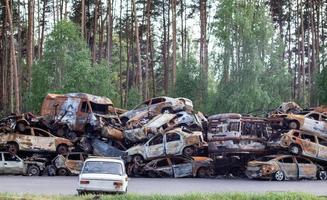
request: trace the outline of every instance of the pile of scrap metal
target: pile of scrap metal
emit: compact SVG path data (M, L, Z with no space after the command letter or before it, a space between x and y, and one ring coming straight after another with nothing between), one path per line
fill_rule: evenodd
M207 126L207 120L201 112L194 113L193 108L193 104L191 100L183 98L158 97L146 101L120 116L121 121L125 124L125 129L124 134L126 142L130 148L126 151L128 154L128 171L130 175L167 176L177 177L192 176L204 176L210 172L211 167L209 166L212 160L208 158L193 157L204 153L207 146L202 133Z

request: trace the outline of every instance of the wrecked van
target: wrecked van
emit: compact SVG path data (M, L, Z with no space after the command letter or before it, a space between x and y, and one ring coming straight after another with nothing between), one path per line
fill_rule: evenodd
M245 117L239 114L233 113L227 113L225 114L221 114L210 116L208 119L208 131L207 135L208 139L208 149L209 153L225 153L229 152L233 153L244 152L260 152L264 151L266 147L265 143L269 136L271 131L269 125L265 119L254 117Z
M327 180L327 174L325 170L320 166L315 164L308 159L302 157L287 155L272 155L270 156L266 156L253 161L248 162L246 173L249 179L272 179L278 181L288 180L293 179L304 179L302 178L310 179L314 179Z
M143 145L137 145L128 149L127 151L129 158L135 162L142 162L143 160L147 160L163 156L170 155L182 155L191 156L196 154L198 149L206 148L207 144L203 139L202 132L185 132L180 128L176 128L163 134L159 134L153 137L147 142Z
M290 130L289 132L284 134L281 139L280 144L283 148L287 148L293 154L307 156L316 159L320 160L327 161L327 138L323 137L322 138L319 134L313 133L297 130Z
M75 138L75 134L80 135L85 132L97 132L105 137L109 137L121 139L122 137L122 133L119 119L116 113L112 113L115 109L111 100L107 98L84 93L70 93L66 94L48 94L44 99L41 110L41 115L52 118L53 120L52 124L57 136ZM118 129L114 131L108 129L106 130L101 129L105 126L110 126L110 129Z
M30 151L43 152L41 151L50 152L56 152L59 154L64 154L68 153L70 149L74 147L73 143L67 139L59 137L57 137L46 131L38 128L34 128L30 127L25 132L19 133L21 132L9 133L0 133L0 145L7 148L7 151L15 155L19 151Z

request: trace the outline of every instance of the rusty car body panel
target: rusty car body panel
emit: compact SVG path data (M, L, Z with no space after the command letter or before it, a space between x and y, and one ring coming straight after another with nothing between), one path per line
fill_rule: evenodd
M59 137L57 137L48 132L38 128L29 127L24 133L17 132L13 133L0 133L0 144L1 146L5 146L12 143L16 144L19 150L24 151L39 151L56 152L58 147L61 145L65 145L68 149L73 147L74 146L72 142L71 142L67 139Z
M71 175L78 175L82 169L83 163L88 156L86 155L88 154L77 152L71 152L71 153L64 155L59 155L53 159L53 163L56 168L59 169L63 168L67 170Z
M202 132L186 132L179 128L174 129L162 134L159 134L153 137L143 145L137 145L132 147L127 150L128 155L132 157L137 156L141 156L145 160L147 160L167 155L180 155L185 154L185 149L190 149L194 150L206 147L207 143L203 140L203 136Z
M119 116L122 122L125 123L130 119L142 112L147 111L147 112L153 114L151 115L156 115L167 111L169 112L173 112L180 111L185 109L185 104L181 101L177 99L163 96L164 97L158 97L147 100L137 106L131 110L126 112Z
M248 178L271 179L277 179L273 176L278 172L278 173L282 172L283 176L284 177L277 181L295 179L307 178L305 179L316 179L319 171L324 170L319 166L318 166L308 159L302 157L289 155L272 155L270 156L266 156L254 161L249 161L247 167L246 174Z
M209 124L207 138L208 136L208 149L209 153L215 154L228 153L234 153L255 152L259 153L265 151L266 147L265 141L266 142L271 132L270 128L267 121L263 118L251 117L245 117L239 114L235 113L227 113L210 116L208 119Z
M271 116L269 120L273 122L274 122L275 126L281 126L285 127L289 129L301 129L299 130L314 132L327 136L327 115L323 113L313 111L304 115L296 114L276 114Z
M207 177L211 175L210 169L212 168L212 162L213 160L207 157L195 157L175 156L169 157L161 158L153 160L145 165L143 168L143 173L151 177L172 177L176 178L185 177ZM199 169L204 170L204 174L199 173Z
M327 138L315 133L297 130L290 130L289 132L284 134L281 139L280 144L283 148L287 148L290 152L294 154L298 154L310 157L316 159L320 160L327 161Z
M45 117L53 118L53 121L58 124L62 124L60 128L64 129L67 125L69 130L64 131L73 131L77 133L80 133L97 131L101 132L103 126L111 125L111 128L117 129L111 135L111 132L107 132L105 135L109 137L113 137L115 139L120 139L122 136L122 132L118 134L118 129L120 132L120 121L115 109L111 100L107 98L88 94L84 93L70 93L66 94L48 94L45 98L42 105L41 111L41 115Z

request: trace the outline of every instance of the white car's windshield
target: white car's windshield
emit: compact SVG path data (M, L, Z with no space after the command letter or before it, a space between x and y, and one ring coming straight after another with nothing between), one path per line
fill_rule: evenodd
M102 174L107 174L122 175L123 173L122 166L121 164L116 162L100 161L87 161L83 169L82 173Z

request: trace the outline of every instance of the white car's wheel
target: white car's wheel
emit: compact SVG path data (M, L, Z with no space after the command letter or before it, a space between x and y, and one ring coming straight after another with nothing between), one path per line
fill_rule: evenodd
M283 181L285 178L285 176L283 172L279 170L280 171L275 172L274 177L275 180L278 181Z
M320 180L327 180L327 172L325 171L319 171L317 175L317 178Z

